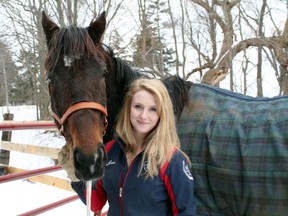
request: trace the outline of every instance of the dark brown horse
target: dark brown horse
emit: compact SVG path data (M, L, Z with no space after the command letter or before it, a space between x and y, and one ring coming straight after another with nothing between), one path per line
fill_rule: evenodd
M182 149L188 154L192 163L192 171L195 182L195 195L197 203L197 215L226 216L287 215L288 189L288 97L266 98L262 99L250 97L213 87L191 83L183 80L176 76L172 76L162 80L167 87L174 106L174 113L177 119L177 127ZM102 144L113 138L115 120L123 102L126 90L130 83L142 75L134 71L121 59L114 57L112 50L100 42L105 30L105 13L101 14L98 19L90 24L87 28L71 27L61 29L43 13L43 26L47 40L49 53L46 64L52 108L56 123L60 129L64 126L62 131L68 143L73 147L76 172L77 176L84 180L101 177L106 160ZM108 127L103 139L103 133L105 129L106 106L108 111ZM74 110L74 104L86 109Z
M110 59L104 50L100 42L102 34L105 28L105 22L104 15L94 22L87 28L80 28L74 27L64 28L60 28L42 12L42 24L47 41L48 51L48 55L45 64L49 86L49 92L51 99L51 107L54 119L57 126L65 138L68 144L73 150L73 158L77 177L84 180L88 180L102 177L107 160L102 138L107 126L107 109L106 90L105 75L106 71L111 69L107 63Z

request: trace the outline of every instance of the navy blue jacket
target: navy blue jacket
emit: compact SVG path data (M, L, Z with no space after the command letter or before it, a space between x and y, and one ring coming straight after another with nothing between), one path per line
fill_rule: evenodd
M194 181L185 158L181 152L177 151L174 152L169 162L162 166L157 177L145 179L144 175L138 176L138 168L140 165L143 154L139 153L128 168L126 157L123 150L123 146L120 139L110 142L106 145L106 149L108 156L108 163L107 163L104 177L93 185L91 207L92 211L101 210L108 199L109 207L108 215L111 216L168 216L173 215L184 216L192 216L196 215L196 206L194 196ZM76 191L83 202L85 203L85 183L81 182L72 182L72 188ZM145 173L145 165L144 167L141 173Z

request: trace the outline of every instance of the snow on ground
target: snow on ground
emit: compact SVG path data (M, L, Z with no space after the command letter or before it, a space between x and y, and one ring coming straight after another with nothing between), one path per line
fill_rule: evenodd
M26 181L21 180L17 180L12 182L0 184L0 215L7 216L15 216L49 204L63 199L71 196L75 194L75 193L70 192L48 186L38 183L30 183ZM45 212L39 215L48 216L61 216L66 215L77 216L86 215L86 207L79 199L69 203L62 206L49 211Z
M33 183L23 180L17 180L10 182L0 184L0 215L7 216L15 216L43 206L69 197L75 195L75 193L59 189L39 183ZM48 132L44 130L14 130L12 133L12 142L45 146L61 148L65 142L63 138L54 132ZM54 164L53 160L49 158L16 152L10 152L10 165L16 167L24 169L33 169L52 166ZM41 214L39 215L48 216L64 216L62 215L77 216L86 215L86 207L79 199L77 200ZM14 107L9 107L9 112L14 114L14 121L32 121L36 119L36 113L35 106L18 106ZM66 178L66 172L63 170L47 174L62 178ZM0 122L3 121L3 116L8 110L4 107L0 107L0 112L2 109L2 114L0 117ZM0 137L2 137L2 133L0 130Z

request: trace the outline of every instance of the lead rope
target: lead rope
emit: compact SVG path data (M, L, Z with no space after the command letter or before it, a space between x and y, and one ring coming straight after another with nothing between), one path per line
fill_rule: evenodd
M91 216L91 198L92 184L92 180L90 180L86 182L86 200L87 212L87 216Z

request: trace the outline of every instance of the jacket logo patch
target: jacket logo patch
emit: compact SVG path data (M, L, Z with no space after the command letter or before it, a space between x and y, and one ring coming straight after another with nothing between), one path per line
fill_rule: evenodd
M115 163L115 161L110 160L106 165L107 166L116 164Z
M147 171L148 161L145 161L144 163L143 170L144 168L144 173L148 172Z
M190 171L189 165L183 160L182 165L183 163L183 170L184 174L189 178L187 179L193 180L194 180L194 179Z

